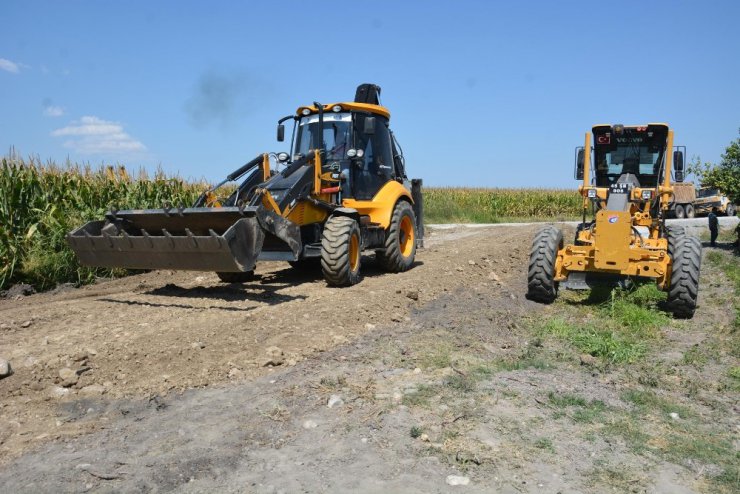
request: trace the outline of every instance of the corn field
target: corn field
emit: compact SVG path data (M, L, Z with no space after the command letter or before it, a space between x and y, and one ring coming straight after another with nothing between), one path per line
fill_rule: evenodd
M105 212L114 206L120 209L131 208L159 207L166 201L190 205L205 188L205 184L190 183L178 178L167 178L159 171L152 180L142 171L135 178L131 177L123 166L92 168L88 166L69 165L61 167L51 163L42 164L34 160L4 158L0 170L0 289L19 282L28 283L39 289L46 289L63 282L82 283L90 282L97 276L111 274L110 270L80 267L65 241L65 234L89 220L102 218Z
M425 221L429 223L493 223L516 220L562 220L577 219L582 212L582 199L576 190L562 189L455 188L424 188Z
M101 219L110 208L157 208L165 202L190 205L208 185L165 176L161 171L151 178L142 170L133 178L123 166L105 166L97 168L68 164L64 166L10 157L3 159L0 171L0 290L16 283L28 283L39 289L47 289L64 282L79 284L91 282L98 276L125 274L124 270L111 270L81 267L65 241L65 234L92 219ZM498 222L517 219L574 219L580 214L581 198L572 190L532 189L434 188L426 188L425 193L425 221L429 223L464 222Z

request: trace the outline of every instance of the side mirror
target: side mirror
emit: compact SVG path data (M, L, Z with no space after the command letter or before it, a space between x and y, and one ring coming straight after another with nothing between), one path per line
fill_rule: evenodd
M373 135L375 132L375 117L366 117L364 121L363 133L367 135Z
M282 142L284 141L285 133L285 128L284 124L279 124L277 128L277 141Z
M584 176L584 151L583 147L579 147L577 150L576 163L575 178L578 180L583 180Z
M675 173L675 182L683 182L684 178L684 157L682 151L675 151L673 157Z

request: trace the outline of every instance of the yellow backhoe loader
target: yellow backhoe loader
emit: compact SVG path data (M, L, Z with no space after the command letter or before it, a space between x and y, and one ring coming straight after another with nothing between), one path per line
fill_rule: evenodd
M682 182L684 169L684 150L673 150L673 132L666 124L652 123L645 125L596 125L586 134L584 147L576 149L576 178L583 181L578 191L583 197L583 220L577 227L574 243L564 245L562 231L551 225L542 228L534 237L528 268L528 298L545 304L554 301L560 288L583 289L599 284L610 284L633 280L654 280L660 289L668 292L666 307L677 317L690 318L694 314L698 296L702 244L694 237L687 235L683 227L666 225L665 221L673 198L671 179L674 162L676 182ZM587 212L593 210L593 219L587 222Z
M91 222L68 234L67 240L82 264L89 266L214 271L225 283L250 280L257 261L289 261L293 266L320 265L327 283L336 286L352 285L360 281L360 267L363 251L375 251L379 263L386 271L399 272L412 268L417 247L423 240L422 180L407 178L403 153L389 126L390 112L379 102L380 88L372 83L358 86L354 101L324 105L315 102L280 120L277 129L277 141L285 141L285 121L294 122L290 152L262 154L228 175L224 181L202 194L192 207L164 204L162 209L144 210L111 210L103 220ZM241 179L241 183L220 198L219 191L224 185ZM271 156L279 171L271 169Z

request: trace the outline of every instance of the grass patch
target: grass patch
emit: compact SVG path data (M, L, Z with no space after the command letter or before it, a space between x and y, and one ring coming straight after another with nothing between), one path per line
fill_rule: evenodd
M494 364L498 370L505 371L517 371L529 369L531 368L539 370L545 370L553 368L553 364L544 358L528 356L524 356L520 358L501 360L496 362Z
M683 356L682 361L685 364L693 366L700 370L708 362L708 358L705 352L700 349L699 345L694 345L686 351Z
M628 467L620 465L612 466L604 464L597 464L594 469L590 472L590 476L592 486L601 485L608 486L608 490L616 492L638 492L638 487L642 487L643 479L635 472L631 471Z
M656 412L660 414L663 419L670 420L670 413L677 413L681 419L687 419L694 418L695 414L685 407L671 402L652 391L640 390L628 390L622 396L623 400L633 404L641 414Z
M728 373L729 377L739 382L740 382L740 366L734 366L729 369Z
M558 395L551 391L548 395L549 402L554 406L561 408L574 406L583 407L587 405L587 401L583 398L575 395L566 394Z
M555 449L553 445L551 440L548 438L539 438L534 444L536 448L540 449L545 450L551 453L555 453Z
M541 329L542 332L565 339L582 352L600 358L609 363L616 364L635 362L643 357L647 350L646 342L642 340L636 335L621 331L616 327L607 323L603 324L603 329L592 326L574 324L559 318L555 318L545 323Z
M706 259L715 266L720 268L730 280L733 286L736 295L740 295L740 262L737 257L729 254L725 254L717 251L712 251L707 254Z
M628 289L616 288L612 290L595 289L585 296L572 296L565 302L572 305L596 305L597 322L592 319L584 323L576 323L557 317L549 320L540 327L540 333L553 335L568 341L580 351L599 358L610 364L633 363L643 358L647 351L649 343L659 337L658 329L670 321L669 317L657 307L665 300L666 295L653 284L644 284Z
M557 394L551 391L548 395L549 403L554 407L561 409L556 412L555 418L559 418L563 416L567 415L563 409L571 408L575 407L577 409L572 412L570 416L575 422L586 423L590 423L600 418L607 408L605 404L600 400L593 400L589 401L582 397L576 395L566 394Z
M430 348L418 358L418 363L421 368L428 369L438 369L448 367L450 367L452 363L452 353L453 349L451 345L447 343L440 343Z
M425 407L429 405L430 400L439 394L439 389L435 386L423 385L419 385L416 392L404 394L402 400L402 404L411 407Z
M686 407L672 402L651 391L629 390L622 395L623 400L633 405L633 410L611 420L601 432L608 436L621 436L634 452L641 453L648 451L676 464L687 466L702 473L711 486L711 492L737 492L740 487L740 454L736 452L729 433L712 429L712 424L708 424ZM672 412L678 413L679 419L669 417Z
M735 315L732 326L733 330L737 332L740 328L740 261L737 256L716 251L708 252L706 257L709 262L720 269L731 282L735 294L734 307ZM732 341L731 354L740 358L740 341L739 343L736 332L736 338Z
M445 381L446 386L458 392L465 393L475 391L478 380L476 374L460 374L456 373L447 377Z

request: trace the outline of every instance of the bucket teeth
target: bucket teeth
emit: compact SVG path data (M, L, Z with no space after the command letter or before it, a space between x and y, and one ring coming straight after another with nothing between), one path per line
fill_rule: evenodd
M134 246L133 241L128 233L127 233L123 230L122 229L121 233L124 238L128 241L130 247L133 248Z
M172 269L225 272L244 272L254 269L255 263L263 250L263 243L267 235L271 235L272 246L276 243L275 233L260 222L257 207L192 208L172 207L166 203L164 209L118 211L115 218L107 215L105 220L92 221L72 232L66 238L71 248L76 253L81 264L88 266L117 267L136 269ZM291 233L294 237L300 234L296 231Z
M141 229L142 237L146 238L148 240L150 247L150 248L154 248L154 244L153 241L148 233L145 229Z
M196 238L193 234L191 230L187 228L185 228L186 235L190 238L193 243L194 247L198 248L198 243Z

